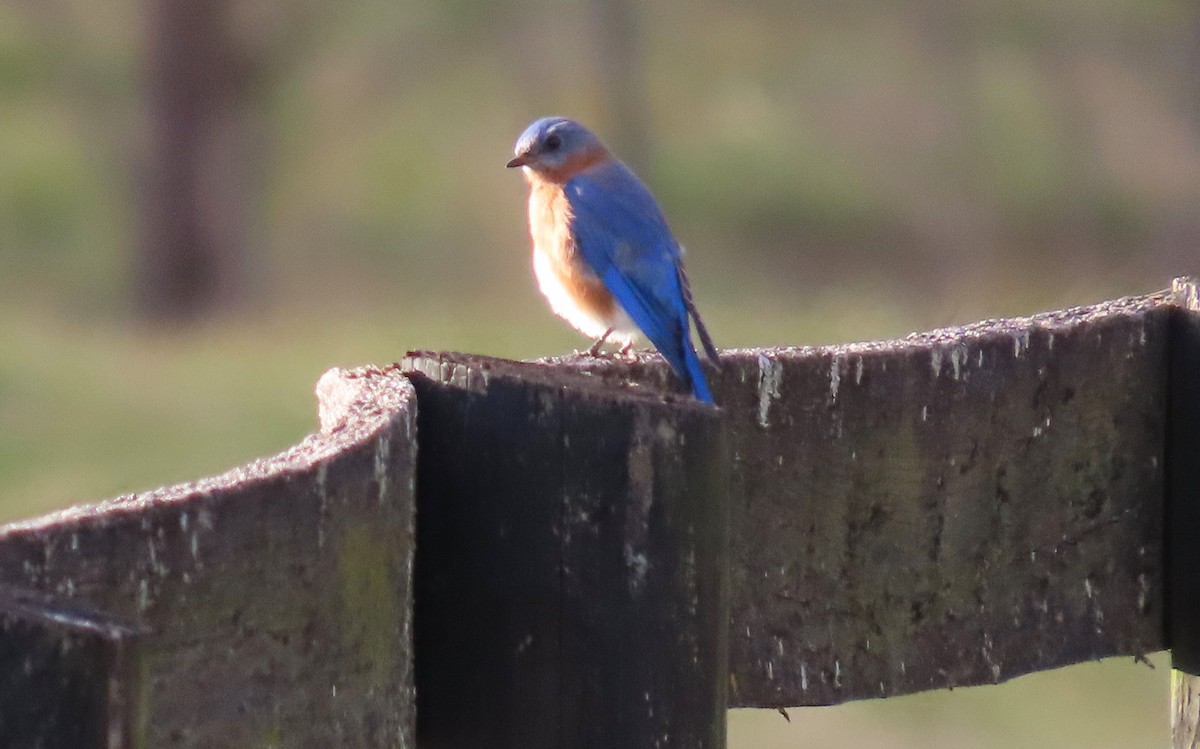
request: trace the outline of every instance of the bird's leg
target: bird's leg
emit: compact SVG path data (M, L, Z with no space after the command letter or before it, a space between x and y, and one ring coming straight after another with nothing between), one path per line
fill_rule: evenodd
M586 356L596 357L600 355L601 348L605 343L609 335L610 335L614 332L614 328L610 327L585 351Z

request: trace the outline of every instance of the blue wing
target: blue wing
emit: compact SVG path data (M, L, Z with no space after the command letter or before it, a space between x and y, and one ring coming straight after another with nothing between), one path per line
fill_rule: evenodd
M565 192L573 213L571 228L579 253L624 309L680 376L688 382L695 396L704 402L713 402L690 339L688 311L680 281L680 251L651 193L622 163L614 161L577 175L566 183Z

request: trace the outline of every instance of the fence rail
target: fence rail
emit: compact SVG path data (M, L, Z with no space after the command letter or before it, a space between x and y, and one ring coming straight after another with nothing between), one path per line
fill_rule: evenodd
M23 649L33 669L8 670L6 699L0 706L0 746L93 748L326 746L412 746L413 714L409 639L415 427L412 389L400 378L355 377L324 381L323 431L287 452L210 479L69 510L0 529L0 581L28 592L15 609L12 596L0 598L2 616L41 623L32 643L3 629L4 665L20 663ZM109 683L125 716L113 714L86 735L65 735L63 721L48 719L36 723L8 718L43 709L44 689L59 671L66 683L87 686L89 705L105 696L95 690ZM139 630L131 638L111 636L112 628L79 628L77 616L58 613L67 601ZM110 650L121 648L136 667L115 672ZM63 694L64 715L75 712ZM57 599L57 603L35 603L38 596ZM82 654L74 644L89 643Z
M1137 655L1164 649L1163 498L1170 294L1162 293L1030 317L981 323L884 342L819 348L730 351L714 390L726 413L731 436L732 516L731 704L738 706L818 705L946 687L998 682L1018 675L1109 655ZM599 376L651 384L670 376L654 359L628 366L612 362L562 362Z
M417 352L395 367L329 372L318 385L322 430L287 453L205 480L0 527L0 747L159 747L723 747L726 707L819 705L1008 679L1016 675L1110 655L1136 656L1170 647L1176 667L1175 746L1197 746L1200 568L1194 542L1200 521L1200 318L1196 282L1181 279L1168 291L1031 317L987 322L878 343L726 352L712 380L719 411L681 395L658 357L511 362L470 355Z

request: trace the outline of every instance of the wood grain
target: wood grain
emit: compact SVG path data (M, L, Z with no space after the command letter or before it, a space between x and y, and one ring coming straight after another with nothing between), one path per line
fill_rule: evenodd
M825 704L939 688L998 682L1018 675L1109 655L1138 655L1163 648L1163 498L1169 298L1163 293L1031 317L978 323L889 341L828 347L728 351L712 385L730 431L732 603L730 618L731 705L770 707ZM657 356L642 354L634 362L573 358L555 361L610 382L614 388L673 390L679 386Z
M405 379L364 370L326 375L322 390L326 429L287 452L202 481L124 497L0 529L0 574L6 583L62 599L147 630L137 643L141 674L141 718L132 747L397 747L413 745L410 630L416 401Z

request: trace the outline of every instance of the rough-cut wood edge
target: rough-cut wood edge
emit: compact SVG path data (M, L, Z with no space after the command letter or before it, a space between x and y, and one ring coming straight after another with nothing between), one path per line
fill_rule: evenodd
M148 733L138 739L160 746L211 746L214 709L271 721L277 706L324 701L319 714L309 714L313 728L265 725L267 736L224 736L231 741L265 741L273 745L412 746L415 708L411 678L411 563L413 526L416 400L411 384L394 369L330 370L317 385L321 430L285 451L211 477L77 507L0 527L0 580L142 627L148 655L142 666L150 700L166 712L151 715ZM285 657L288 677L318 679L312 684L267 678ZM206 692L189 688L198 669L206 671ZM247 589L261 578L269 589ZM310 642L322 652L304 655ZM237 685L221 676L237 674ZM210 638L226 646L204 645Z
M1173 297L1179 313L1172 321L1172 358L1170 372L1169 431L1170 439L1167 457L1167 528L1168 606L1168 635L1173 667L1171 683L1173 746L1177 749L1200 749L1200 554L1196 551L1200 532L1200 278L1178 278L1172 283Z
M963 346L1008 335L1016 355L1028 350L1031 332L1042 331L1051 335L1079 324L1147 312L1171 305L1173 297L1171 289L1023 316L1001 317L914 333L895 338L824 345L786 345L753 348L733 347L720 350L722 361L743 359L756 361L760 369L755 382L760 424L767 428L772 404L779 399L779 361L791 359L827 359L831 364L829 377L830 399L836 400L837 391L844 378L862 375L859 371L849 371L853 357L902 350L928 354L939 370L954 373L967 364L961 357ZM686 391L658 352L642 349L625 354L593 356L579 353L537 358L532 363L553 367L561 367L589 378L595 387L654 393L677 401L688 399ZM729 379L727 372L724 377L706 364L710 377L724 381Z
M147 491L131 493L93 503L83 503L32 518L13 521L0 526L0 545L9 536L26 531L57 526L84 520L140 513L153 506L187 501L274 478L308 471L354 446L375 440L393 417L411 405L407 381L393 369L368 366L351 370L331 369L318 380L316 393L321 431L310 435L297 444L277 454L257 459L214 476L173 484Z
M1172 303L1173 297L1170 289L1142 295L1136 295L1024 316L992 318L966 324L912 333L902 337L825 345L787 345L751 348L732 347L719 350L722 359L739 357L844 357L857 354L913 348L927 351L977 342L996 335L1010 335L1015 349L1022 350L1028 346L1027 335L1034 330L1055 331L1098 320L1153 310ZM666 382L659 390L663 397L684 398L680 390L672 386L669 369L660 355L653 351L642 349L627 354L594 356L575 354L537 358L533 363L561 366L603 383L602 387L640 390ZM943 363L948 369L954 364L948 356Z

